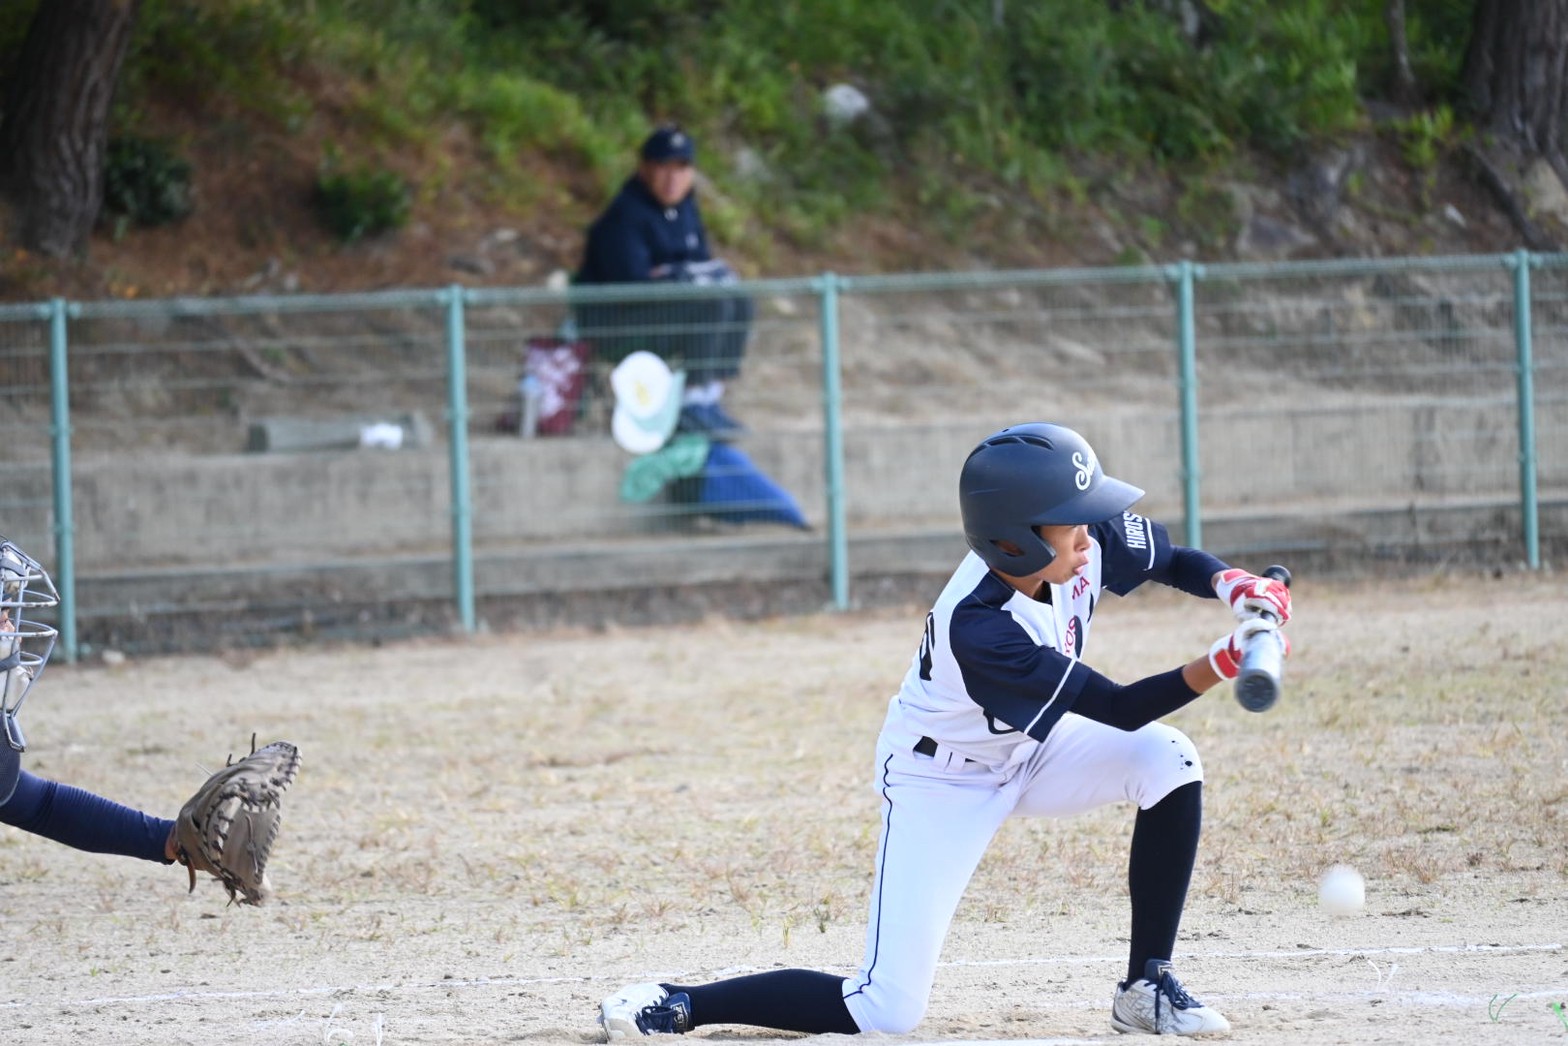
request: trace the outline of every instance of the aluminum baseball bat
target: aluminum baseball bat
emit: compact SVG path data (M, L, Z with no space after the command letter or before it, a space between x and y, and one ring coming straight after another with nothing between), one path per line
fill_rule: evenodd
M1243 653L1241 664L1235 683L1235 696L1242 706L1251 712L1264 712L1275 704L1280 694L1284 657L1284 639L1276 632L1267 632L1253 636ZM1282 565L1270 565L1261 575L1278 581L1289 588L1292 574ZM1264 614L1271 620L1278 620L1273 614Z

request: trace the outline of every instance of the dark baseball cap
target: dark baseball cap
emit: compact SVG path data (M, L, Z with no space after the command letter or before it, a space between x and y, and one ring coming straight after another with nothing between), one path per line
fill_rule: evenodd
M658 128L645 140L640 149L640 155L643 160L651 162L668 162L675 161L693 163L695 155L695 144L691 137L676 125L665 125Z

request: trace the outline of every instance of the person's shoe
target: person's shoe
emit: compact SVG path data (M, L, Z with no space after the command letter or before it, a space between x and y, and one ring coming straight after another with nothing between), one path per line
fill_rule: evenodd
M715 404L688 404L681 409L677 424L677 432L699 433L719 441L731 441L744 434L746 428Z
M612 1043L654 1034L683 1034L691 1028L690 997L683 992L670 995L658 984L640 984L630 986L602 1000L600 1021L607 1041Z
M738 436L747 432L746 426L725 411L721 403L715 403L710 406L714 420L721 429Z
M1111 1022L1116 1031L1126 1033L1167 1034L1190 1036L1228 1033L1232 1029L1226 1018L1189 995L1173 974L1171 962L1152 958L1146 964L1144 977L1136 981L1119 983L1113 1001Z

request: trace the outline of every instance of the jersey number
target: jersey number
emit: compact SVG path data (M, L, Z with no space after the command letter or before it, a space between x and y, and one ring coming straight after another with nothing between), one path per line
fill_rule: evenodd
M934 612L929 612L926 618L919 654L919 677L925 681L932 681L933 654L935 639ZM997 719L989 713L984 713L988 730L991 734L999 735L1017 732L1017 729Z
M919 662L920 662L919 676L922 680L931 681L932 677L933 651L935 638L934 627L934 612L928 612L925 622L924 633L921 641Z
M991 713L985 713L985 717L989 733L996 735L1002 735L1019 732L1017 729L997 719ZM997 728L1000 723L1001 729Z

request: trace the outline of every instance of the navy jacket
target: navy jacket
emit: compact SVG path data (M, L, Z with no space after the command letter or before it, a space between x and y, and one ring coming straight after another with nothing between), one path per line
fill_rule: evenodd
M635 174L627 180L615 198L589 229L584 260L576 279L583 284L631 283L670 277L685 264L712 260L694 190L673 208L663 208ZM654 269L667 265L671 271L655 276Z

